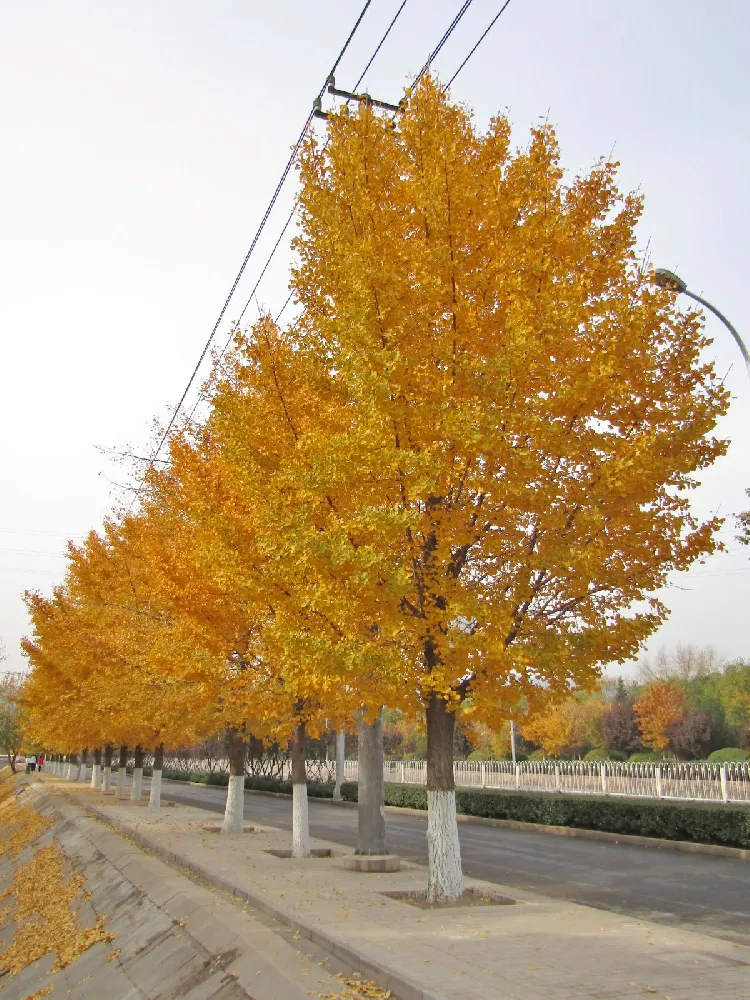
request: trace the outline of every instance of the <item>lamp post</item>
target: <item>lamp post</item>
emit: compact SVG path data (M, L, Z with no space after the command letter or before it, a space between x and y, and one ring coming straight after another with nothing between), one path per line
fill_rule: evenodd
M748 374L750 378L750 354L738 332L725 316L713 305L704 298L688 289L687 284L678 276L665 268L657 268L654 272L654 282L660 287L686 295L701 304L719 318L730 332L738 346L745 362Z

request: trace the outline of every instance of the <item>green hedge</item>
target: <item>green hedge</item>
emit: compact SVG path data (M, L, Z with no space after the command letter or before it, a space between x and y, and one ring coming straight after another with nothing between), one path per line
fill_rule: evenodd
M627 758L625 754L619 751L613 750L611 751L605 748L595 748L586 753L582 760L589 762L624 762Z
M750 809L742 806L674 802L644 799L627 799L618 797L526 792L513 792L473 789L456 789L456 804L458 813L474 816L605 831L668 839L750 848ZM385 803L389 805L427 810L427 790L421 786L386 783L385 788ZM357 784L345 782L342 786L342 797L349 801L357 801Z
M750 757L750 753L746 750L738 748L724 748L711 752L707 759L709 763L716 763L747 762Z
M183 771L163 770L163 778L167 780L190 782L224 787L228 785L228 774L223 772L204 773ZM251 790L281 793L292 795L292 781L274 778L245 776L244 789ZM308 796L322 798L332 798L334 785L330 783L307 781Z

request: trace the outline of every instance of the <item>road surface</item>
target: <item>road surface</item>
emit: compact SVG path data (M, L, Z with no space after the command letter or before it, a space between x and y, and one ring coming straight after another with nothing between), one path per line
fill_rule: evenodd
M666 924L688 926L717 937L750 945L750 862L732 859L508 829L479 824L458 824L465 875ZM357 843L357 811L351 806L309 799L310 835L352 847ZM388 849L410 860L426 865L426 817L390 813L386 814ZM292 818L291 799L286 797L247 792L245 799L246 820L290 830ZM223 813L226 789L164 781L162 798Z

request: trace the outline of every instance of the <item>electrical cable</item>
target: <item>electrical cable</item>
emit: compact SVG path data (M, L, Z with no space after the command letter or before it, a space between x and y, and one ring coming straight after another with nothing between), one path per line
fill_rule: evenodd
M355 93L361 84L367 72L371 66L396 23L408 1L409 0L402 0L401 4L365 67L355 84L353 89Z
M284 304L281 309L275 317L274 321L277 325L283 313L286 309L293 296L293 291L290 292Z
M259 239L303 142L313 115L311 110L295 144L271 199L222 308L177 405L174 410L168 423L150 460L146 471L152 468L176 420L182 406L228 308L235 291L244 273L245 269ZM356 21L334 63L329 75L333 75L351 42L372 1L366 0ZM327 77L317 96L322 97L327 85ZM141 484L131 504L131 508L140 493Z
M310 112L247 254L208 340L202 351L194 370L151 459L147 468L151 469L170 432L227 309L252 253L297 156L313 116ZM474 0L465 0L411 85L416 86L432 64L471 5ZM296 212L299 202L299 196L297 196L282 229L240 314L238 322L242 320ZM355 93L360 85L401 14L408 0L403 0L354 86ZM503 5L450 79L449 87L468 62L509 4L511 0L506 0ZM329 78L333 76L371 1L367 0L360 14L330 72ZM231 332L217 358L217 364L221 361L232 339ZM201 393L188 416L191 421L203 397ZM291 298L291 293L279 313L276 320L283 314ZM324 94L328 78L318 94L319 99Z
M248 307L253 298L266 271L294 215L299 204L299 195L297 195L290 213L283 227L280 235L271 251L258 279L249 295L237 322L241 322ZM400 5L355 84L353 90L356 92L396 23L406 5L409 0L402 0ZM226 349L226 345L219 356L219 361ZM321 91L320 96L325 91Z
M416 87L420 80L430 68L432 63L439 53L456 27L471 5L474 0L465 0L465 1L433 51L430 55L413 82L412 88Z
M511 0L505 0L505 2L463 61L445 86L449 88L455 79L465 66L504 12L510 4Z
M251 291L237 321L237 326L241 323L244 316L297 210L299 203L299 195L297 195L291 210L254 286ZM356 82L353 89L356 92L399 18L409 0L402 1ZM220 363L232 340L233 334L230 332L215 361L215 366ZM188 421L191 421L201 401L205 398L205 394L201 391L188 417ZM285 310L292 296L291 293L275 319L276 323ZM318 96L323 96L324 88ZM334 70L339 63L334 64Z

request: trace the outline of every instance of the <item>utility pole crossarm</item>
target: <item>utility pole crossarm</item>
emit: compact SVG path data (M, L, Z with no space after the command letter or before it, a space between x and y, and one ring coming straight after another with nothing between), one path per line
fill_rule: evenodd
M390 103L374 99L368 93L358 94L336 88L334 76L330 76L327 81L327 92L333 96L344 99L348 102L353 100L357 102L395 112L402 111L402 104L395 105ZM317 118L327 119L330 114L322 109L322 102L320 96L313 102L313 115Z

